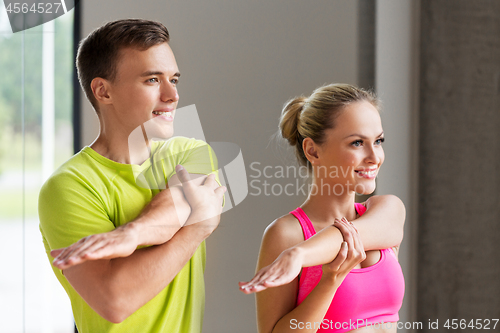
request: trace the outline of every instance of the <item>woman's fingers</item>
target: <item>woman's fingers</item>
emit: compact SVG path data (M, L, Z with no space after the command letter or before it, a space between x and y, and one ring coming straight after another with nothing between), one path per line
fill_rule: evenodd
M260 283L261 280L263 275L264 275L265 271L269 266L267 266L258 271L253 278L249 281L240 283L240 287L242 290L246 289L250 289L256 284Z
M348 222L346 218L342 218L341 222L338 224L345 228L342 229L340 228L343 235L348 244L348 252L347 257L345 263L345 268L349 271L362 261L365 256L364 250L358 233L352 224L353 223Z
M264 290L268 288L275 287L279 286L283 284L282 279L278 278L278 279L271 280L273 279L267 279L263 278L265 279L255 281L255 282L251 284L244 282L239 282L239 284L240 290L246 294L249 294L259 292Z
M334 271L338 271L341 267L342 265L345 261L347 257L348 251L348 244L345 240L344 242L342 242L340 250L336 257L329 265Z
M358 232L354 225L350 222L344 217L343 216L343 220L346 224L351 230L352 231L351 235L353 238L353 243L354 247L352 255L353 255L353 260L356 260L357 262L356 264L362 261L366 258L366 255Z
M348 222L354 230L353 235L354 242L355 248L361 260L359 261L363 261L366 257L366 254L364 250L364 247L361 240L359 233L356 228L352 222ZM347 223L347 218L346 220L344 216L344 219Z
M354 247L354 242L352 233L353 229L348 226L348 224L341 220L336 220L334 225L340 230L344 239L344 241L346 241L348 246L348 250L349 250Z
M270 287L278 286L286 283L287 274L280 269L275 267L278 266L274 263L265 267L258 271L256 275L248 282L240 282L239 284L240 288L243 292L248 293L258 292L266 289Z

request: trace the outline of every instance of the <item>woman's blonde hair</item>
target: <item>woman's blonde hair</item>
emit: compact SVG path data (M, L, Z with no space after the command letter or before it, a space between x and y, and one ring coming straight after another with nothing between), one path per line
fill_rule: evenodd
M282 111L279 127L281 132L282 137L288 141L290 145L295 147L295 153L300 163L311 168L305 155L303 150L302 143L305 138L311 138L316 144L322 144L325 139L325 131L335 127L335 121L346 106L355 102L366 101L370 103L378 110L380 103L374 93L348 84L330 84L316 89L309 97L302 96L291 99L285 105Z

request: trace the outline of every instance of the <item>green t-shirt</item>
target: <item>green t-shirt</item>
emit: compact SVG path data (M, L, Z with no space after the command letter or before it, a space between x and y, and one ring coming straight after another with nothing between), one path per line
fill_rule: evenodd
M175 173L175 165L182 164L189 173L206 174L217 172L217 161L210 147L202 141L180 137L161 142L154 142L151 146L151 158L141 165L132 165L117 163L102 156L89 147L83 149L64 164L46 181L41 190L39 200L40 229L48 259L52 263L51 250L66 247L89 235L107 232L135 219L141 211L165 185L165 179L170 179ZM205 242L203 242L189 261L166 288L120 324L114 324L101 317L82 299L69 283L60 270L51 265L56 276L66 291L71 301L75 322L80 333L121 332L201 332L203 317L205 297L203 272L205 268Z

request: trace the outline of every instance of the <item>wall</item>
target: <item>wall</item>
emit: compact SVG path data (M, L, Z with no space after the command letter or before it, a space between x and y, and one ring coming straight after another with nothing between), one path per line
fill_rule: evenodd
M498 256L500 249L500 178L497 171L500 165L500 1L454 1L451 7L447 1L432 1L421 2L421 56L420 159L418 287L419 291L418 312L419 319L423 321L438 319L441 326L449 319L471 319L498 318L500 314L500 292Z
M405 277L405 296L403 306L399 313L401 324L412 326L416 319L416 304L418 295L415 276L418 251L417 246L417 228L419 223L417 207L418 193L418 100L419 24L419 2L415 0L400 1L384 0L376 0L375 84L377 92L382 101L382 111L381 115L386 139L384 146L386 157L384 165L379 174L377 184L377 194L395 194L405 203L406 211L406 217L404 239L399 252L399 258Z

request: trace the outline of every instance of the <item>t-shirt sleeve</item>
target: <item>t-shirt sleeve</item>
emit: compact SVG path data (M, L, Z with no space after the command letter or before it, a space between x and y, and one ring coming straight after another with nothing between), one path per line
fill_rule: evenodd
M41 190L39 198L39 209L40 229L46 243L51 250L66 247L89 235L107 232L116 228L105 210L103 200L97 193L96 189L74 176L65 174L59 174L49 179L44 185Z
M165 177L168 181L172 176L176 174L175 169L176 165L181 164L190 174L215 174L216 178L219 183L218 172L218 165L217 158L212 148L204 141L179 137L170 140L162 150L169 158L161 158L164 165Z

